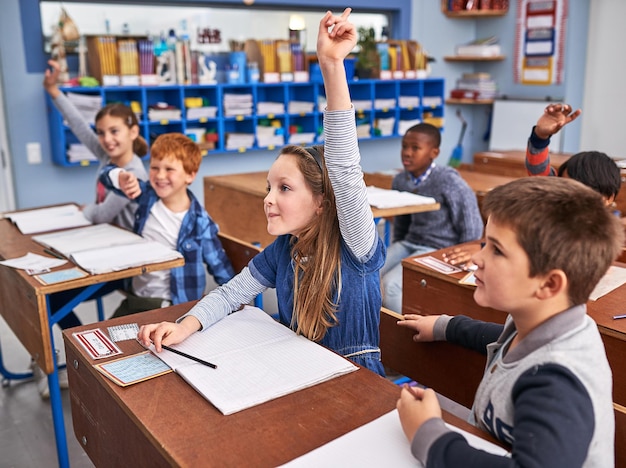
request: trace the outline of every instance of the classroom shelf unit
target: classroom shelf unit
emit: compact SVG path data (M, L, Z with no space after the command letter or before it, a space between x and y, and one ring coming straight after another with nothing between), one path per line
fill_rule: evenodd
M138 103L140 109L138 113L141 134L150 145L160 134L171 132L191 134L201 129L214 141L214 149L203 150L203 154L260 150L273 150L283 144L267 143L260 136L265 133L261 127L274 126L284 133L284 144L308 145L322 143L323 108L325 100L323 83L312 82L300 83L279 83L192 85L177 85L146 87L97 87L93 88L65 87L61 91L99 96L103 106L112 102ZM362 80L349 82L361 139L381 139L401 136L407 123L424 120L442 123L444 114L444 78L439 78L395 80ZM64 122L61 115L47 96L53 163L63 166L85 166L96 163L88 161L69 162L67 152L70 144L79 142ZM189 119L185 103L187 98L201 98L204 105L216 107L215 116ZM173 119L149 120L148 109L158 103L164 103L181 110L181 119ZM227 94L252 104L250 114L226 112L224 101ZM261 114L257 112L259 102L278 104L278 112ZM249 138L240 146L227 143L233 135L243 135ZM293 108L296 103L304 104L304 111Z

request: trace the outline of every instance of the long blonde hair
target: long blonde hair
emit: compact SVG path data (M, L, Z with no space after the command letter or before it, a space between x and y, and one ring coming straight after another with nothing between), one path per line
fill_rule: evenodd
M338 324L337 311L341 288L341 239L334 192L324 162L322 145L314 147L309 150L301 147L292 145L284 147L280 154L296 156L298 166L313 194L322 196L321 211L311 224L303 229L297 238L293 236L291 245L294 262L294 302L292 320L292 325L297 324L295 331L314 341L321 341L329 328Z

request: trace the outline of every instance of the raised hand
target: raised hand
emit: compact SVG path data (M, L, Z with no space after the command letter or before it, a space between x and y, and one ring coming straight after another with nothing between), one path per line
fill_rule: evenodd
M57 84L60 73L60 67L58 63L53 60L49 60L48 64L50 68L46 69L44 77L43 85L44 89L48 92L53 99L57 97L60 93L60 91Z
M544 112L537 122L535 129L535 134L542 139L546 139L559 131L563 127L576 119L582 112L581 108L574 111L572 111L572 107L568 104L550 104L545 108Z
M317 52L318 60L322 61L327 59L334 61L343 60L355 47L357 40L357 35L355 27L348 19L351 12L351 8L346 8L340 16L333 15L329 10L324 16L320 22L317 43Z

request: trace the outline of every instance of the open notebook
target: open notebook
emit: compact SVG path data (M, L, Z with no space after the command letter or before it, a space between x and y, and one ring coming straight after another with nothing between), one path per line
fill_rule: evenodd
M149 241L130 231L107 224L98 224L52 233L33 236L33 240L60 253L69 258L80 267L92 274L100 274L139 266L182 258L182 254L155 241Z
M437 201L433 198L420 195L409 192L385 189L373 186L367 186L367 195L368 203L372 206L380 209L429 204L433 204Z
M256 307L247 306L242 310L231 314L204 331L195 333L173 348L217 365L216 370L165 350L156 354L160 358L225 415L231 414L353 371L359 369L348 360L294 332L270 317L267 313Z
M76 227L90 225L90 221L86 219L82 212L77 205L69 204L65 205L30 210L5 213L4 217L11 220L18 228L22 234L26 235L36 233Z

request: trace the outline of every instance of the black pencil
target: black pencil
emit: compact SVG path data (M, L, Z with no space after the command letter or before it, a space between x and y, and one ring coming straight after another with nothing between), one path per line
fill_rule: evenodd
M216 369L217 367L218 366L214 364L203 360L196 357L180 351L165 345L161 345L162 348L172 352L179 355L187 358L207 366Z
M65 257L58 253L50 249L46 248L44 248L44 252L55 257L59 259L65 259Z

